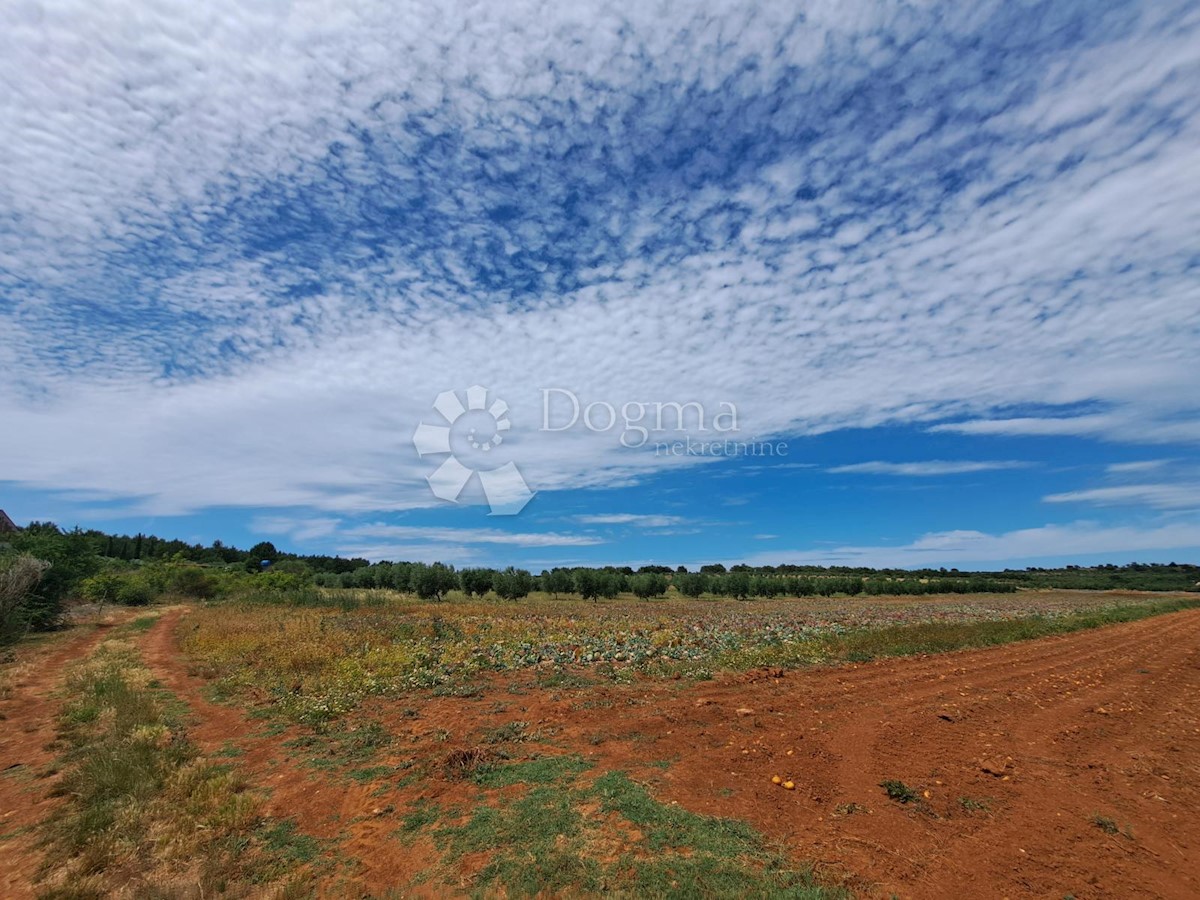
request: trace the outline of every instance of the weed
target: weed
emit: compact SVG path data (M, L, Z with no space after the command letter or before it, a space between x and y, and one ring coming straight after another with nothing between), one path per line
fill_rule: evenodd
M451 780L461 780L486 770L496 762L500 757L498 753L488 748L480 747L473 747L454 750L443 759L441 769L444 775Z
M1115 835L1120 833L1120 829L1116 822L1110 818L1096 814L1091 819L1091 823L1107 834Z
M1116 835L1120 834L1131 840L1133 839L1133 834L1131 829L1127 824L1123 830L1118 825L1114 819L1098 814L1094 814L1091 819L1092 824L1109 835Z
M846 816L869 813L870 811L868 808L854 802L849 802L837 806L834 811L835 816Z
M529 722L515 721L489 729L484 732L482 740L487 744L515 743L530 740L526 732Z
M885 780L878 785L884 789L889 799L904 804L915 803L921 800L919 793L900 780Z
M991 808L989 800L982 798L973 798L964 796L958 799L959 806L966 812L972 812L979 811L983 812L990 811Z

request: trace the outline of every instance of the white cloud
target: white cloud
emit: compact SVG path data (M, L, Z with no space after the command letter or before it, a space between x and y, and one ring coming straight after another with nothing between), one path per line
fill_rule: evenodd
M98 493L149 515L219 506L308 507L336 515L435 506L409 438L437 392L483 382L513 406L512 456L537 490L628 485L649 473L700 462L627 451L612 433L539 434L539 388L565 384L587 400L737 403L742 436L800 435L901 423L972 435L1078 435L1135 442L1199 442L1194 355L1200 324L1193 237L1200 229L1200 112L1193 10L1163 2L1134 15L1071 13L1088 39L1066 44L1071 27L1037 31L1028 48L1004 45L1006 4L902 10L883 3L816 4L799 21L794 4L699 3L684 14L651 4L544 3L395 6L387 3L189 4L141 8L105 1L7 5L0 14L0 292L0 426L2 476L27 488ZM1031 406L1106 411L1068 417L1009 415Z
M254 532L271 535L287 535L299 541L307 541L319 539L335 534L340 523L340 519L324 517L302 517L292 518L281 516L257 516L252 521L250 527Z
M893 462L873 461L832 467L826 470L832 473L854 474L858 473L922 477L973 473L986 471L1025 468L1031 463L1018 461L963 461L932 460L926 461L897 463Z
M1124 474L1137 473L1154 470L1169 464L1170 460L1162 459L1154 459L1110 464L1106 466L1106 471L1110 474Z
M928 428L933 432L953 432L970 435L1106 437L1136 443L1200 442L1200 421L1154 421L1145 419L1144 412L1128 407L1119 414L1103 414L1055 418L1051 417L1027 417L1000 419L982 419L951 423L941 423Z
M1160 509L1200 509L1200 484L1193 483L1186 484L1161 483L1157 484L1136 484L1102 487L1057 493L1046 496L1044 500L1051 503L1088 503L1098 505L1140 505Z
M630 525L647 528L659 528L683 523L683 518L678 516L651 514L625 514L596 514L580 515L575 518L579 521L588 524L613 525Z
M969 564L995 565L1002 564L1019 566L1051 558L1078 558L1090 555L1180 550L1193 553L1200 550L1200 523L1181 522L1142 528L1131 526L1107 526L1085 521L1060 525L1055 524L994 534L971 530L944 531L927 534L909 544L901 546L842 546L825 549L770 550L732 561L758 565L787 563L884 567L936 567Z
M510 532L497 529L477 529L438 527L404 526L381 524L353 526L341 532L341 538L355 540L366 538L396 538L410 540L422 540L458 544L494 544L524 547L591 546L605 543L602 539L593 536L564 534L552 532Z

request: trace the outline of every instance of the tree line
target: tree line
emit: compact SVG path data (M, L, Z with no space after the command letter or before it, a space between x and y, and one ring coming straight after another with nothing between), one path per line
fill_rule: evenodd
M244 551L216 540L207 546L145 535L110 534L95 530L63 530L49 522L34 522L20 531L0 535L0 644L27 632L57 627L66 601L74 597L97 603L144 604L163 594L200 599L230 595L298 603L324 603L323 589L391 589L438 602L457 591L474 600L490 596L511 602L540 591L554 598L571 595L594 601L631 594L644 600L667 596L753 598L956 593L1005 593L1024 588L1111 589L1170 591L1200 591L1200 566L1174 563L1113 565L972 572L941 568L915 570L781 565L761 566L707 564L694 571L682 566L557 567L534 574L522 568L455 567L444 563L398 562L287 553L264 541Z

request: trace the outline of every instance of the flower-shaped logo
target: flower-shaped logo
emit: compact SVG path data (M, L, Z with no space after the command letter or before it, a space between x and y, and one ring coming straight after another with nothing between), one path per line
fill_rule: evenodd
M449 502L456 502L472 477L477 475L490 508L490 515L514 515L520 512L534 495L512 460L495 466L489 466L511 427L506 403L498 398L487 406L488 389L475 385L467 389L465 406L456 391L446 391L439 394L432 405L446 424L420 424L412 438L419 456L450 454L427 479L435 496Z

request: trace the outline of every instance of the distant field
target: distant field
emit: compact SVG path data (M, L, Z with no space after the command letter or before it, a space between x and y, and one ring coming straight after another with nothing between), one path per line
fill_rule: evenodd
M218 603L193 613L181 647L208 676L218 678L227 691L250 687L273 694L277 707L296 720L313 723L338 716L371 695L396 695L420 688L452 689L484 674L533 669L551 678L572 675L618 681L644 677L708 678L722 670L742 671L757 666L791 666L993 644L1136 617L1164 605L1200 603L1195 596L1121 592L1056 591L915 597L812 598L737 602L672 599L650 602L625 599L595 603L536 595L519 602L423 602L393 591L325 591L328 607Z

